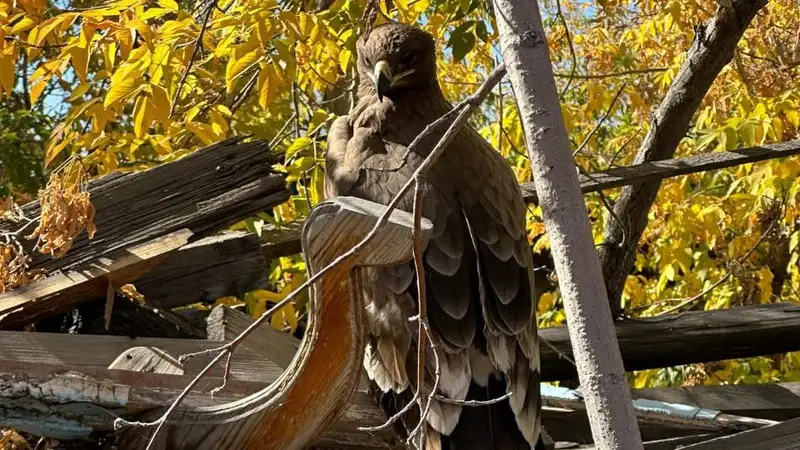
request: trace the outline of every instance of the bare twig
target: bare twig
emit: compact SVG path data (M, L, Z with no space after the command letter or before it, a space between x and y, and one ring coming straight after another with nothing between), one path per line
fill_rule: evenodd
M415 181L415 193L413 203L413 207L414 227L412 235L413 243L413 257L417 284L418 300L418 335L417 358L417 394L423 391L425 379L425 342L426 334L425 329L427 317L425 272L423 263L421 226L423 195L422 185L423 181L422 177L418 176ZM420 415L420 423L426 422L426 414ZM424 444L423 436L421 436L419 448L422 449ZM409 441L413 438L414 433L409 435ZM420 401L419 394L416 401ZM430 345L434 345L433 340Z
M293 114L284 124L273 139L269 144L270 149L274 148L278 143L283 140L284 136L284 132L286 131L293 121L295 121L298 117L296 113Z
M544 339L540 335L538 339L556 353L559 357L559 359L562 359L570 363L577 368L575 361L566 354L557 348L550 342L548 340Z
M573 153L573 157L577 156L585 147L588 143L590 139L599 129L607 119L610 115L617 101L621 94L627 86L627 81L618 89L609 106L606 110L604 114L587 136L584 139L580 145Z
M567 22L561 7L560 0L556 0L557 14L563 25L565 33L565 37L567 41L572 61L570 74L567 78L567 82L564 87L559 97L562 101L569 88L577 70L577 58Z
M226 387L230 373L231 362L232 360L233 352L228 352L228 356L226 362L224 371L223 380L221 385L214 388L209 392L212 398L218 393L222 391Z
M429 154L392 199L373 227L362 240L318 272L309 277L306 281L254 321L250 325L231 341L219 347L181 356L179 360L184 361L190 357L218 352L217 356L200 371L178 396L163 415L153 422L130 422L120 419L115 420L115 427L130 426L157 426L145 450L151 449L159 432L178 406L198 382L227 354L234 351L253 331L259 327L274 313L292 301L302 292L344 261L361 251L376 236L378 231L387 223L391 214L409 190L418 180L420 176L428 171L437 161L459 130L467 121L472 112L476 109L505 73L505 65L500 65L492 73L478 91L468 98L456 118ZM429 133L427 126L421 134ZM419 135L415 142L419 141Z
M211 0L204 11L203 19L200 31L194 43L194 47L192 53L185 69L179 81L170 111L170 117L173 116L180 97L181 93L193 64L199 53L202 47L202 40L207 29L209 21L216 5L216 0Z
M599 79L617 77L640 74L658 73L669 70L669 68L647 68L645 69L638 69L623 71L600 74L574 74L554 73L554 76L559 78L586 79Z
M414 430L409 435L406 443L410 443L416 434L425 429L426 419L431 407L433 397L434 397L441 379L441 368L438 350L427 323L428 322L420 321L421 322L431 346L434 357L435 370L434 377L434 383L428 397L425 408L423 409L418 423ZM424 441L424 434L423 432L422 440ZM420 446L420 450L422 450L422 446ZM418 397L418 402L420 401Z
M256 70L248 81L243 89L234 99L230 108L231 112L235 113L241 106L247 98L255 85L259 74L261 70Z
M461 400L453 399L439 395L434 395L434 399L443 403L447 403L457 405L469 407L475 407L486 406L496 404L501 402L509 398L513 395L513 392L507 392L507 393L499 397L493 399L485 400Z

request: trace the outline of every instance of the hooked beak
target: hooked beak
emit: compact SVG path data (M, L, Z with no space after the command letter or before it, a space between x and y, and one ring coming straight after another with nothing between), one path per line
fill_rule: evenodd
M385 61L382 60L377 62L374 68L373 81L376 88L378 98L382 103L382 99L392 85L393 79L389 64Z

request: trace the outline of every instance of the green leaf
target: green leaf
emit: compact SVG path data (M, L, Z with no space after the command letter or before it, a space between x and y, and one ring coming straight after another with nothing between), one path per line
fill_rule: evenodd
M476 39L472 29L475 25L475 21L467 21L456 28L451 34L447 45L452 48L454 62L459 62L472 50L476 43Z

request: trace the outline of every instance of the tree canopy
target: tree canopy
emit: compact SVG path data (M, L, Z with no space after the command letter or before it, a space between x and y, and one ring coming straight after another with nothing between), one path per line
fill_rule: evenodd
M204 146L234 135L249 135L269 141L286 158L280 167L295 193L287 203L236 226L260 233L264 225L283 226L303 219L322 196L326 128L335 116L347 113L355 91L355 42L363 29L368 0L303 1L249 0L111 0L2 0L0 8L0 196L24 199L44 184L42 164L50 170L69 160L78 160L89 175L141 170L179 158ZM681 306L710 309L782 301L800 302L799 250L800 234L800 159L786 159L673 178L663 183L639 247L634 270L625 283L623 301L627 315L654 316ZM541 3L564 116L577 164L589 172L631 164L651 124L651 115L669 89L696 35L695 26L712 18L715 6L703 1L546 0ZM678 157L800 139L800 5L794 0L773 0L758 14L736 49L734 60L719 75L704 99L676 153ZM496 26L486 1L388 0L380 3L375 21L396 20L420 25L437 38L439 81L445 96L455 102L471 94L500 61ZM800 380L800 353L634 373L630 381L636 386ZM521 184L532 178L519 118L508 83L501 83L472 122L514 169ZM277 260L271 273L272 289L248 293L243 299L223 298L221 302L245 301L254 316L298 286L305 278L305 264L298 255ZM586 196L596 243L602 246L604 225L618 190ZM561 325L565 316L555 287L540 296L538 309L541 326ZM535 253L545 254L550 250L537 206L529 207L528 234ZM272 317L274 327L295 330L305 311L302 300Z

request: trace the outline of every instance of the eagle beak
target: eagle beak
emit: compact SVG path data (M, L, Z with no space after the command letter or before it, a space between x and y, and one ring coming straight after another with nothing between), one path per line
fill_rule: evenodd
M385 61L382 60L377 62L374 68L373 80L377 91L378 100L382 102L382 99L392 85L393 79L389 64Z

